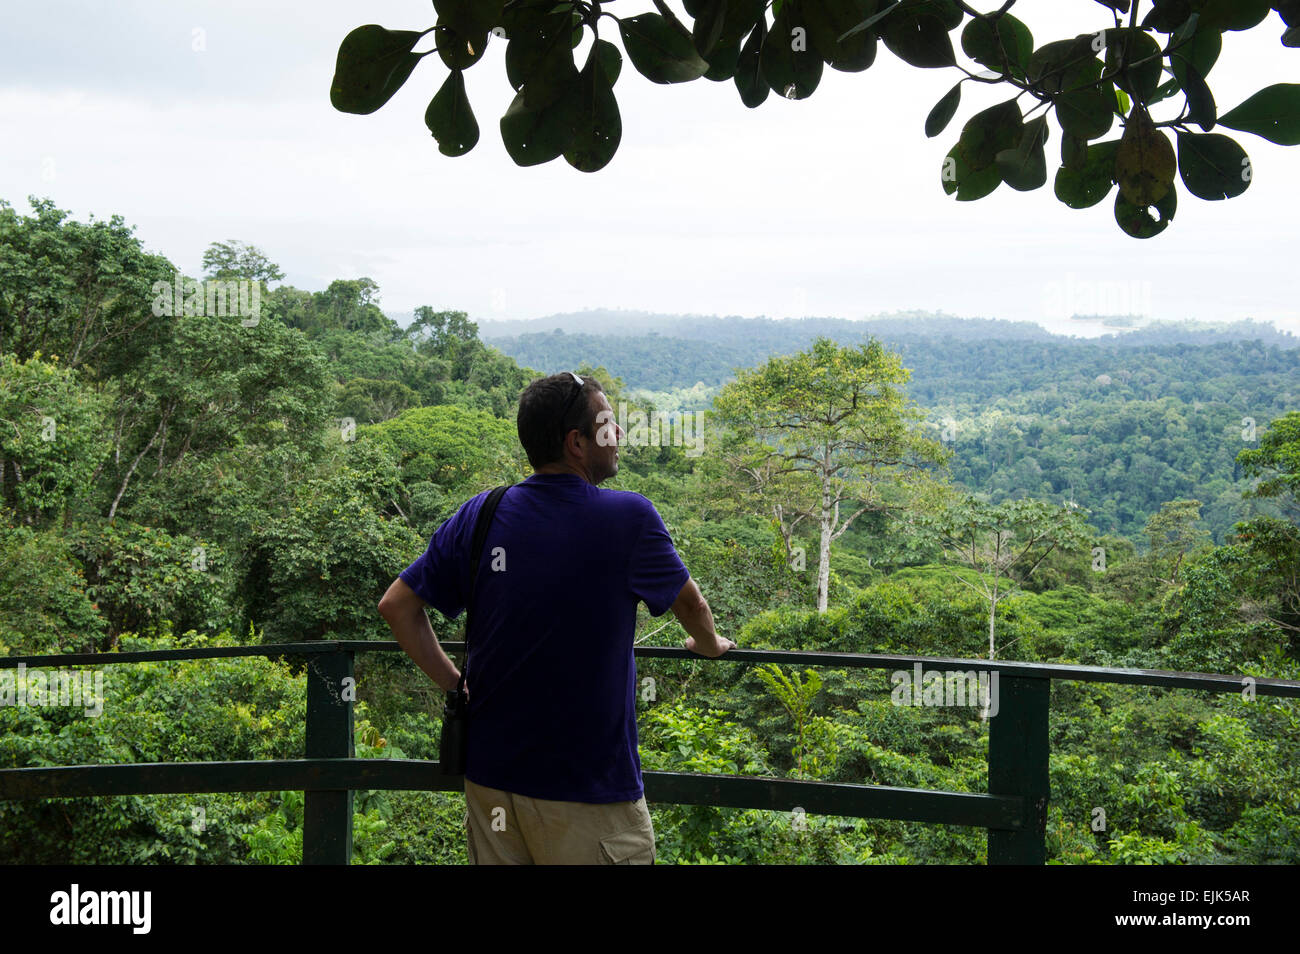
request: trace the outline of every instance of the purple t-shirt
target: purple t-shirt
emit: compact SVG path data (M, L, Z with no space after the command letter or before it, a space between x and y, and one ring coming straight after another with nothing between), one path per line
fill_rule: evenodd
M479 565L469 663L465 669L470 716L465 775L477 784L542 799L596 803L637 800L643 794L635 713L636 673L633 646L637 602L644 601L652 617L669 610L689 576L656 509L639 493L598 488L575 474L535 474L505 492L487 534ZM470 579L470 552L475 522L486 492L471 499L435 531L427 550L400 575L424 601L451 619L464 610Z

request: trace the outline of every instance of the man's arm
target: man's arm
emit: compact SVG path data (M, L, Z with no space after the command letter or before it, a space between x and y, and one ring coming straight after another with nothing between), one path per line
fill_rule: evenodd
M461 673L439 644L424 610L425 603L412 588L399 577L390 586L378 605L379 613L385 618L400 646L422 671L443 689L449 691L457 686Z
M694 579L688 579L670 608L689 635L684 648L710 658L717 658L737 645L732 641L717 636L710 608Z

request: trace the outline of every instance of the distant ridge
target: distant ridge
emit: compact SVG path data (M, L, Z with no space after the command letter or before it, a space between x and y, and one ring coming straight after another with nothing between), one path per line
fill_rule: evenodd
M631 387L658 391L698 384L714 388L732 377L735 368L758 366L770 357L805 350L817 336L826 336L843 346L856 345L874 337L903 354L905 366L914 369L913 385L935 385L935 391L954 363L962 364L975 350L996 366L983 369L988 375L1015 366L1029 372L1095 360L1102 362L1095 373L1105 372L1112 364L1103 357L1109 353L1227 346L1244 341L1287 350L1300 349L1300 339L1265 323L1248 320L1223 324L1151 322L1132 330L1083 339L1054 333L1033 323L916 312L860 319L824 318L786 319L669 315L632 311L592 310L523 321L484 322L479 326L482 339L524 365L546 374L587 363L605 367ZM521 328L530 330L508 335L504 331Z

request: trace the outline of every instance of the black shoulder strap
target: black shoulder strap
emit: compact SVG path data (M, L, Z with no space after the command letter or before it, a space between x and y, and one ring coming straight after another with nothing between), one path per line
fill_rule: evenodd
M476 520L471 549L471 568L470 587L466 605L465 646L465 660L462 666L458 689L463 692L468 660L472 613L477 573L488 529L492 521L499 502L511 485L505 485L492 489L482 505Z

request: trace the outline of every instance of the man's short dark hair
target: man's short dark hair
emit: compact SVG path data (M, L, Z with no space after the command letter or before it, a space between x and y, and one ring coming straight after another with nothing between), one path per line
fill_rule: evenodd
M531 382L520 396L517 423L518 436L530 463L536 469L563 460L563 444L569 430L576 428L589 438L595 439L595 411L592 394L603 391L602 384L592 377L582 376L583 383L580 394L576 394L577 385L571 372L562 372Z

